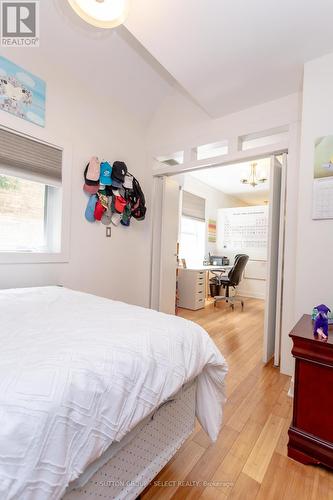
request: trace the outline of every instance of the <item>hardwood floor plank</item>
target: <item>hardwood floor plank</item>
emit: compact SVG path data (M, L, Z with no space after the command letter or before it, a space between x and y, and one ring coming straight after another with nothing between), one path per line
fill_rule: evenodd
M226 498L228 497L224 495L224 492L217 488L213 486L209 486L204 489L200 497L199 496L200 500L217 500Z
M237 480L237 481L233 489L232 489L228 498L234 500L251 500L255 499L260 487L260 484L250 477L245 474L246 473L241 473Z
M187 483L192 483L196 486L191 486L179 487L172 499L195 499L199 498L205 488L204 482L211 480L214 473L236 439L238 435L236 431L226 426L224 426L217 441L208 448L206 450L192 469L184 478Z
M279 500L292 498L306 500L316 499L317 500L328 500L330 497L329 482L319 481L318 474L319 468L312 466L305 466L299 463L277 453L274 453L271 460L258 494L256 500Z
M263 427L253 420L249 419L243 430L233 444L229 451L212 477L213 481L225 481L235 483L245 464L251 452L254 445L258 439Z
M257 482L261 483L268 467L278 441L286 419L271 414L268 419L257 440L244 466L243 471L245 473Z

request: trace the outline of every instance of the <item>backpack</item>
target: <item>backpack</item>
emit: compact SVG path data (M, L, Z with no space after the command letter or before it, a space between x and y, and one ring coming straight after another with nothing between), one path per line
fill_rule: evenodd
M132 214L133 217L138 220L144 220L146 214L145 197L140 185L137 179L133 175L133 188L129 194L128 197L131 204Z

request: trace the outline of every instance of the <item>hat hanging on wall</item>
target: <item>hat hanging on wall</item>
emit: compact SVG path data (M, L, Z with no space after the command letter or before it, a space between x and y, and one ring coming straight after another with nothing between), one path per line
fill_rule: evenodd
M144 220L146 212L145 197L138 180L129 172L125 163L121 161L115 161L111 167L111 162L105 161L99 162L98 157L93 155L84 171L84 184L83 188L89 198L85 213L86 220L90 222L100 222L106 226L111 225L129 227L132 216L137 220Z
M93 157L88 164L85 169L84 174L84 180L85 182L83 187L84 191L88 194L96 194L98 191L100 187L99 176L99 163L97 157ZM96 168L98 168L98 173L95 172Z
M100 183L104 185L105 186L109 186L112 184L111 180L112 172L112 168L109 162L105 161L107 162L102 162L100 165Z

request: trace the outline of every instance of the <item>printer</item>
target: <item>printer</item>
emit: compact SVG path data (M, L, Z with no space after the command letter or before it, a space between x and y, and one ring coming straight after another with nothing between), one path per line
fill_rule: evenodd
M229 258L224 256L213 256L209 255L209 265L214 266L229 266Z

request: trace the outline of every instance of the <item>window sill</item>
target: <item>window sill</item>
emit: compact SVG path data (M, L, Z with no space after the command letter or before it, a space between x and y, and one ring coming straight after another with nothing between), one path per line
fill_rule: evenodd
M55 263L65 263L69 262L69 256L65 252L57 253L34 253L26 252L28 253L21 252L17 253L13 252L0 252L0 264L32 264Z

